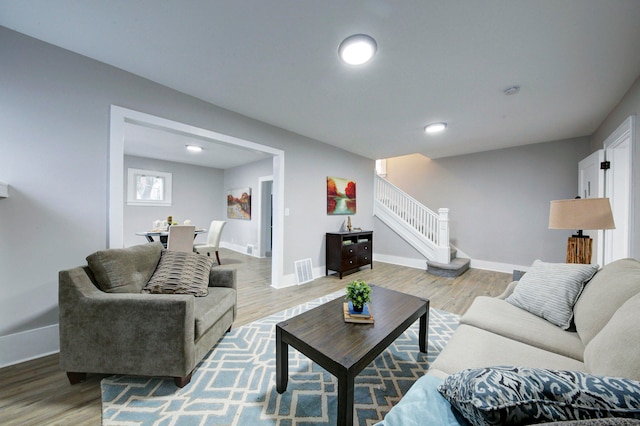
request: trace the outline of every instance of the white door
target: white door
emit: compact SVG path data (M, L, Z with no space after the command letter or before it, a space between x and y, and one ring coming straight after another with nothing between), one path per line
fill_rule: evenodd
M632 159L632 136L634 116L631 116L610 136L604 141L605 158L610 164L610 169L605 172L605 196L610 199L616 229L604 231L604 265L618 259L629 257L631 251L630 226L631 210L632 206L631 199Z
M578 193L581 198L601 198L605 197L605 170L601 169L601 164L605 159L605 149L600 149L579 162L579 189ZM591 236L594 240L593 244L594 250L594 254L591 261L600 265L604 265L604 234L602 230L585 230L585 234Z

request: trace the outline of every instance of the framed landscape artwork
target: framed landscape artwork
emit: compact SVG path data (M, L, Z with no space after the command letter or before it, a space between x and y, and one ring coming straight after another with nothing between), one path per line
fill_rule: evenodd
M350 215L356 213L356 185L355 181L347 179L328 176L327 179L327 215Z
M231 219L251 220L251 188L242 188L238 189L232 189L228 190L227 201L227 217Z

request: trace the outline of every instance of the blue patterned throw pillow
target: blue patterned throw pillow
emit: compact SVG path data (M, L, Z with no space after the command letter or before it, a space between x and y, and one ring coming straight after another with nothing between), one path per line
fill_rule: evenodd
M551 370L520 367L493 367L464 370L449 376L437 390L474 426L535 424L540 422L592 419L610 417L622 417L640 419L640 382L619 378L595 376L580 372Z

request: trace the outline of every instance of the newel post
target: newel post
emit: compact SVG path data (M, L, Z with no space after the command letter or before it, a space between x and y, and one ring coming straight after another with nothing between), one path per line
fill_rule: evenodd
M438 210L439 218L439 231L438 246L444 248L449 249L449 208L441 208Z

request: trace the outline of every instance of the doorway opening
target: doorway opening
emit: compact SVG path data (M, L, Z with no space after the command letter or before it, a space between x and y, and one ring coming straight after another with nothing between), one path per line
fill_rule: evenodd
M266 153L272 156L273 162L272 192L273 196L272 207L272 260L271 287L279 288L283 280L284 202L284 151L250 141L219 133L144 113L112 105L111 110L109 155L108 232L107 247L112 248L122 248L124 244L123 240L124 218L124 164L125 124L130 123L185 134L189 134L220 143L227 144L242 148Z
M259 246L259 253L260 257L272 257L273 235L273 176L268 176L259 178L260 202L260 223L259 227L260 231Z

